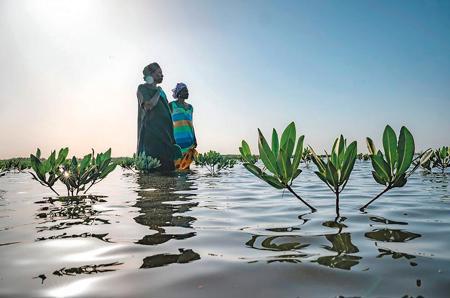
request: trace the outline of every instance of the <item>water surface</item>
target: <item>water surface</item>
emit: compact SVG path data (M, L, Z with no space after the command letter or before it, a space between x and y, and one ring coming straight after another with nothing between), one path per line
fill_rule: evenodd
M59 199L25 173L12 173L0 178L0 297L71 297L348 297L448 297L450 292L450 207L449 174L416 172L404 188L390 191L362 213L358 209L383 189L372 180L370 162L356 162L354 171L341 199L341 216L336 218L333 194L313 173L314 165L309 165L294 183L294 189L319 210L313 214L289 193L273 189L247 172L241 165L216 177L212 177L203 169L194 167L192 173L172 176L147 176L117 169L93 190L93 196Z

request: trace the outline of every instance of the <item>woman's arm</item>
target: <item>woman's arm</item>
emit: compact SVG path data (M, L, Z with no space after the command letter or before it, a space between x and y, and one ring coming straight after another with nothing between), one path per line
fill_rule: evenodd
M193 120L193 108L191 105L192 113L192 121L191 119L192 126L193 136L194 134L194 139L193 148L196 148L197 146L197 141L194 127Z
M158 89L153 96L153 97L148 100L145 97L140 89L141 88L138 88L137 95L139 102L139 106L145 110L145 111L149 111L153 109L156 105L158 102L160 95L160 91L158 87Z

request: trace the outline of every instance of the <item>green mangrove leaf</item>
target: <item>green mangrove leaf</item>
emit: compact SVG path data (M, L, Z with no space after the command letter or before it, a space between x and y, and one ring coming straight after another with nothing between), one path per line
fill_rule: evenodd
M326 178L329 184L335 189L337 189L339 185L339 179L338 175L337 170L333 164L333 163L328 162L327 164L326 171Z
M380 154L374 154L376 155L371 155L372 165L374 169L378 175L380 177L385 181L390 182L391 178L389 166L385 160L384 160ZM382 153L379 150L378 153Z
M403 187L406 183L407 182L406 175L404 172L402 175L397 178L393 184L393 187Z
M292 164L292 168L295 172L298 168L302 159L303 155L303 151L304 135L303 135L299 137L296 147Z
M243 166L250 172L257 177L262 179L262 175L263 171L258 167L251 163L244 163Z
M302 171L301 169L296 169L292 177L291 182L294 180L299 176Z
M288 167L290 167L290 163L288 166L288 159L285 152L284 148L281 148L278 156L277 163L278 167L278 171L280 179L283 183L287 183L290 177L288 173Z
M106 167L104 171L100 173L99 178L102 179L103 179L116 168L117 165L114 163L112 163L107 166Z
M260 130L258 129L259 136L259 140L258 145L259 149L260 157L267 169L271 172L276 175L278 174L277 168L278 168L276 159L266 140Z
M357 155L357 142L355 141L348 146L346 150L343 158L343 162L341 172L340 183L342 184L349 179L351 173L355 164Z
M281 140L280 144L281 148L285 148L285 149L288 153L287 147L287 143L289 139L293 141L295 144L296 136L296 130L295 123L293 122L291 122L282 133Z
M315 174L324 182L328 185L330 186L330 185L327 179L325 174L318 171L316 171Z
M389 164L390 168L390 173L394 173L394 169L396 168L396 163L398 158L397 145L397 138L395 133L393 129L388 125L387 125L384 131L383 136L383 145L387 163Z
M249 146L247 142L244 140L242 140L242 144L240 148L239 146L239 150L243 159L247 162L252 163L251 155L251 151Z
M111 153L112 151L110 147L104 154L105 159L111 159Z
M59 150L58 155L56 162L57 167L58 166L62 164L65 160L67 157L69 150L67 147Z
M49 158L49 162L52 170L53 169L56 167L56 150L54 151L52 151L50 156Z
M277 132L274 128L272 134L272 151L274 156L277 157L279 153L279 140Z
M44 175L52 170L52 166L48 158L47 160L43 161L42 166L40 170L42 171Z
M415 148L413 136L405 126L402 126L400 133L398 145L398 156L397 171L396 176L398 177L407 171L412 162Z
M287 171L287 175L286 177L287 181L291 180L292 175L294 171L292 167L291 156L292 158L293 151L295 144L295 139L293 140L289 139L287 143L288 152L283 152L284 158L283 158L285 162Z
M31 166L34 171L34 172L38 173L39 169L40 165L41 167L41 162L39 158L38 157L33 155L34 154L30 154L30 160Z
M85 170L90 163L91 161L91 154L88 154L87 156L86 154L80 163L80 167L79 171L81 174L85 172Z
M340 139L338 138L336 138L333 144L331 153L329 158L327 157L329 162L331 161L335 167L338 167L339 163L338 162L338 150ZM329 156L328 155L326 152L327 156Z
M273 176L263 173L262 175L262 179L272 186L278 189L282 189L285 188L285 185L278 180L278 179Z
M375 146L374 143L371 138L368 137L366 138L368 150L369 151L369 155L375 155L377 151Z
M423 165L429 162L430 158L431 159L433 155L433 150L431 149L427 149L422 155L420 158L420 162L419 160L420 165Z
M346 146L346 141L343 136L344 135L340 135L338 147L337 157L337 164L335 164L337 168L341 168L342 165L344 161L345 150Z
M321 158L318 156L317 155L311 146L308 148L310 148L312 159L314 163L317 167L321 173L325 173L326 171L325 165Z
M387 186L387 181L386 181L381 177L376 173L378 172L372 171L372 175L376 182L382 185Z

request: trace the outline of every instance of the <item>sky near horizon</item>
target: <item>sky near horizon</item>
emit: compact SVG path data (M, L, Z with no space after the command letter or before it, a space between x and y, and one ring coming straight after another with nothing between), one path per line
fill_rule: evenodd
M298 134L305 134L305 142L320 152L330 147L337 136L342 133L348 140L358 140L358 151L366 152L365 137L369 136L380 146L384 126L389 123L397 132L405 124L415 137L417 151L450 144L450 1L260 1L166 0L162 1L76 0L0 0L0 158L27 156L39 147L45 157L49 150L69 146L71 156L89 153L91 148L102 151L112 147L113 156L131 156L136 148L137 105L136 88L142 81L142 68L155 60L161 65L165 76L162 86L168 96L177 82L186 82L190 91L190 102L194 107L194 122L200 151L214 150L224 153L237 153L242 139L248 140L253 152L257 152L257 127L268 136L273 127L280 131L292 121L296 122Z

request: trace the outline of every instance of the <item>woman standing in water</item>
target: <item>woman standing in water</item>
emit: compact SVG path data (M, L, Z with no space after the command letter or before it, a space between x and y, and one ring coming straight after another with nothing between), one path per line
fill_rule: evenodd
M180 146L183 154L183 158L175 162L177 168L184 170L189 168L189 165L192 161L197 153L195 149L197 147L197 143L193 123L193 106L185 102L189 95L188 89L185 83L178 83L175 88L174 87L172 97L177 100L170 102L170 106L174 130L175 143Z
M180 148L176 145L173 133L173 126L169 104L163 90L158 86L163 80L163 76L161 68L157 63L152 63L144 68L143 72L145 83L138 86L137 94L138 102L138 135L137 154L143 154L156 158L160 161L161 166L158 170L164 172L175 170L174 160L178 159L181 155Z

